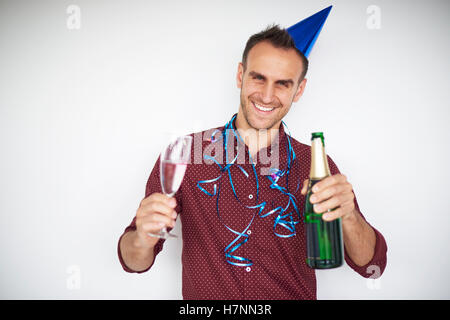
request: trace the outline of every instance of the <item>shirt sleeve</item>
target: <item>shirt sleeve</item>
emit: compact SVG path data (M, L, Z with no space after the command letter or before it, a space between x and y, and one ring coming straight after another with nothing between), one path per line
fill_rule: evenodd
M387 261L387 245L385 240L382 234L369 223L364 217L361 212L355 195L354 201L356 210L358 211L361 216L369 225L375 232L376 240L375 248L373 257L367 264L363 266L359 266L354 263L346 251L344 245L344 255L346 263L356 272L362 276L366 278L370 278L374 279L380 277L383 273L386 267ZM328 157L329 166L332 175L339 174L340 172L336 165L330 157Z
M126 272L135 273L143 273L149 270L153 265L156 259L156 256L162 251L165 239L159 239L153 250L154 250L154 259L151 265L147 269L140 271L136 271L129 268L125 263L122 256L120 248L120 242L122 238L127 232L136 230L136 215L132 220L130 224L125 229L123 233L120 237L118 242L118 246L117 250L120 263L122 267ZM159 157L153 168L147 181L145 192L145 198L156 192L162 193L162 190L160 182L160 161ZM175 209L179 214L181 211L181 187L174 196L178 203ZM171 227L166 230L170 231Z

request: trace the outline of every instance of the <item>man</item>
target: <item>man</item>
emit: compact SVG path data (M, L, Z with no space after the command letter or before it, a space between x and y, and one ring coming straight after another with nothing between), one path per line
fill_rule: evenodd
M229 138L236 138L245 152L247 162L239 164L229 160L189 165L181 187L173 199L161 194L158 160L147 182L146 193L132 222L119 240L118 252L123 268L129 272L146 272L153 264L156 256L162 249L164 240L148 236L164 227L173 228L178 213L182 221L183 250L182 254L183 274L183 298L188 299L316 299L316 285L315 272L306 265L306 239L303 221L290 223L296 229L286 233L287 227L279 221L286 218L285 212L292 218L304 205L310 165L310 147L295 140L286 133L281 123L293 103L299 100L305 89L308 60L296 47L292 38L286 30L274 26L252 36L247 43L237 74L237 85L241 90L239 112L223 127L202 132L201 136L211 136L211 141L202 141L201 151L216 143L224 149ZM316 184L317 189L311 199L318 214L336 208L322 216L324 220L342 219L346 263L364 277L369 277L374 266L382 273L385 267L387 246L382 235L367 223L359 211L352 186L329 157L331 176ZM263 163L252 160L276 149L279 155L277 168L290 179L281 178L275 188L268 175L261 174ZM258 135L266 129L274 129L277 134ZM294 187L301 180L303 187L300 191ZM288 189L293 196L286 197ZM258 143L251 143L255 136ZM285 211L276 209L290 207Z

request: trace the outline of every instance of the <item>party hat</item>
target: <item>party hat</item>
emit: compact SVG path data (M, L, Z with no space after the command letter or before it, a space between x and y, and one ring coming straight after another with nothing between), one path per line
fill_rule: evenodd
M288 28L287 29L288 32L294 40L296 48L303 53L307 58L318 37L332 7L330 6L303 20Z

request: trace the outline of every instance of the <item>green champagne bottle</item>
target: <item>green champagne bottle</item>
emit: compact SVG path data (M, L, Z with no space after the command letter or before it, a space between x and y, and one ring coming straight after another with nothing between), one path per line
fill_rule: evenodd
M312 193L312 187L321 180L331 175L325 151L323 132L312 133L311 144L311 165L310 176L306 198L304 212L306 226L307 248L307 265L312 268L317 269L326 269L340 267L343 263L343 248L342 225L340 218L332 221L324 221L322 218L322 213L318 214L314 212L313 207L309 200Z

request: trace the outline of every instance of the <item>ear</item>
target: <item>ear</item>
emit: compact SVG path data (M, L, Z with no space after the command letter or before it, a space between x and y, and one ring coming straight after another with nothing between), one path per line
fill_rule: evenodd
M299 100L303 93L306 86L307 80L308 79L304 78L299 85L296 92L294 97L293 102L297 102Z
M237 75L236 77L237 83L237 87L241 89L242 89L242 82L244 70L242 62L239 62L238 67Z

